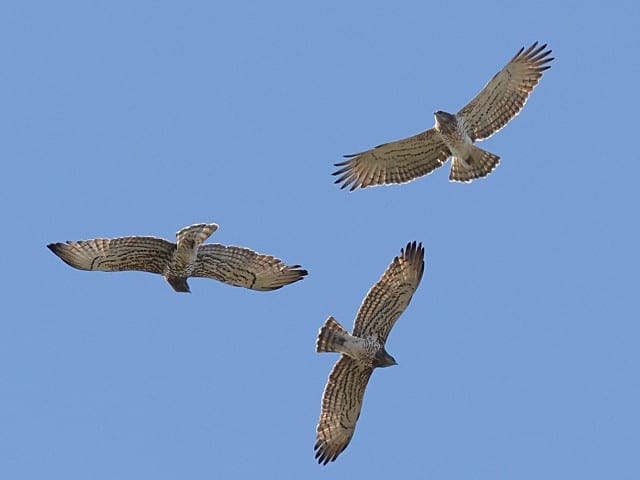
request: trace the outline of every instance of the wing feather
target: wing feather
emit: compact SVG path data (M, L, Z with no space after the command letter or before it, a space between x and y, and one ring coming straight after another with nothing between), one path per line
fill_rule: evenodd
M141 271L162 274L165 267L169 262L175 249L175 244L163 239L152 237L133 236L111 239L97 239L78 241L69 241L65 243L53 243L46 246L66 263L76 269L113 272L118 271Z
M404 139L384 144L364 152L345 156L348 160L334 164L340 168L331 175L339 176L335 182L343 188L350 186L350 191L376 185L405 183L431 172L444 164L450 154L448 149L438 134L433 128L414 136Z
M288 266L279 259L269 255L260 254L247 248L217 244L207 244L200 247L198 251L196 263L192 276L210 278L235 286L264 291L277 289L302 279L308 272L297 265Z
M538 46L536 42L526 49L521 48L518 52L484 87L470 102L457 113L457 117L463 119L469 135L473 141L484 139L489 137L501 129L522 110L529 96L539 82L545 70L551 67L547 64L554 59L548 56L553 52L545 45Z
M409 243L392 262L377 283L370 289L361 306L355 321L353 335L359 337L367 337L376 336L379 342L385 343L390 331L399 317L408 305L421 280L424 270L424 249L422 244L414 242Z
M333 368L324 391L320 417L317 429L317 440L314 447L316 460L320 463L325 465L331 461L335 461L339 454L348 446L354 433L355 427L361 411L364 393L370 377L373 371L371 367L356 361L343 354Z

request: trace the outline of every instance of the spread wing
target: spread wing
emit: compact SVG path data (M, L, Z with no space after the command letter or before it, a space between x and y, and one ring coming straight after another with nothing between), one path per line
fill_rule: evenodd
M473 141L487 138L498 131L520 112L531 93L537 85L544 71L550 68L549 62L554 59L549 57L552 51L546 48L546 44L538 46L536 42L527 49L521 48L511 61L489 81L476 97L457 113L457 118L463 118L469 135Z
M421 243L414 242L409 243L392 262L380 279L369 291L362 304L355 321L353 335L359 337L368 337L376 336L379 342L385 343L389 333L398 318L408 305L421 280L424 270L424 249Z
M279 259L272 256L260 254L250 249L234 246L227 246L219 244L209 244L201 246L198 251L195 269L191 276L211 278L235 286L239 286L256 290L273 290L302 279L308 272L297 265L290 266L286 265Z
M430 173L444 163L450 155L449 150L434 129L429 130L408 138L384 144L370 150L358 154L344 155L348 160L335 164L339 169L331 175L339 176L335 183L344 188L351 186L350 191L375 185L405 183L419 177Z
M364 393L369 379L373 371L371 367L356 361L343 354L333 368L324 391L320 417L317 429L317 440L314 447L316 460L323 465L331 461L335 461L338 456L348 445L353 435L361 410Z
M97 239L81 241L69 241L65 243L53 243L46 246L69 265L78 269L114 272L119 271L141 271L162 274L165 267L170 260L175 249L175 244L161 238L136 236L111 239Z

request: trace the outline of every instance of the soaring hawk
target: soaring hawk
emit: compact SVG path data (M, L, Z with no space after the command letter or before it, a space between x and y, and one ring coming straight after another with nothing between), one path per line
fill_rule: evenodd
M449 181L468 182L486 176L498 165L500 157L473 145L476 141L486 139L501 129L521 111L530 94L537 85L544 71L550 68L551 52L545 45L538 46L536 42L527 49L522 48L485 86L475 98L454 115L441 111L435 111L435 127L408 138L384 144L364 152L345 156L348 160L335 164L339 169L332 174L339 176L335 182L343 188L350 186L350 190L376 185L405 183L430 173L444 164L449 157L453 157Z
M348 445L353 435L360 414L365 389L374 368L396 365L395 359L385 351L385 343L392 327L408 305L421 280L424 270L424 249L421 244L414 242L408 244L392 262L379 280L367 294L358 312L351 335L330 315L318 334L316 352L336 352L342 354L331 372L324 391L315 447L315 458L323 465L335 460Z
M298 265L288 266L279 259L272 256L260 254L246 248L216 244L202 244L219 227L214 223L209 224L197 224L186 227L177 232L177 244L161 238L142 236L134 236L111 239L98 239L61 243L53 243L46 246L70 266L82 270L113 271L140 271L161 274L176 292L191 292L186 280L190 277L200 277L211 278L235 286L264 291L273 290L302 279L308 272Z

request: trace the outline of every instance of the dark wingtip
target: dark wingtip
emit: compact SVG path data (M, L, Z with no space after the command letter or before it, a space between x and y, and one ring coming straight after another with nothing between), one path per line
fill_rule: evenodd
M295 279L298 280L307 275L308 275L308 271L298 264L288 266L288 270L299 275L300 278Z
M421 242L413 241L407 243L406 247L401 250L401 255L405 258L411 258L416 257L424 262L424 256L425 250Z
M306 269L302 269L301 270L300 265L293 265L290 270L291 272L296 274L297 276L293 278L286 284L281 285L274 288L274 289L278 289L281 288L286 285L290 284L295 283L302 280L308 275L308 271Z
M341 190L345 188L347 185L346 183L342 183L345 181L341 178L339 178L334 181L334 184L339 185L339 186ZM336 172L332 174L335 175L340 173L338 172Z
M336 458L331 458L324 450L323 452L319 445L316 449L315 458L317 460L318 464L326 466L330 461L334 461L335 459Z
M47 245L46 246L46 247L58 256L60 256L59 254L65 244L61 243L51 243Z
M286 273L288 278L281 280L284 283L280 284L266 287L260 290L271 291L278 290L286 286L297 282L303 279L308 273L307 269L302 269L300 265L292 265L286 267Z

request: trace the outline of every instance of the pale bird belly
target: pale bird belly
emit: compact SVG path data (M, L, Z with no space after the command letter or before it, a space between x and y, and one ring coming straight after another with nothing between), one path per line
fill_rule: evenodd
M344 353L357 360L367 363L372 363L376 353L381 347L376 341L369 339L365 339L357 337L351 337L344 343Z
M469 158L471 154L473 143L468 135L464 132L456 130L453 134L442 135L443 140L449 149L453 157L456 157L464 163L464 159Z

